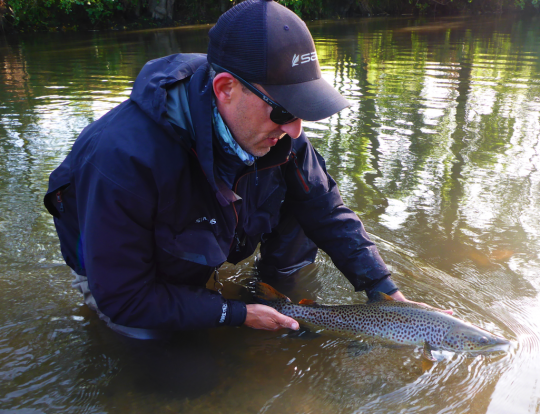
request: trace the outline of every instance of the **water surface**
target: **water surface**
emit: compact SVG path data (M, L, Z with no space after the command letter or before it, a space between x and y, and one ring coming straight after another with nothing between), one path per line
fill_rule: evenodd
M314 22L310 24L325 77L352 102L351 107L322 122L305 122L305 130L339 184L344 201L361 217L406 296L455 311L456 316L515 341L515 348L507 354L469 356L445 352L435 353L438 363L426 367L418 349L377 347L364 355L351 352L350 341L321 335L261 332L242 328L226 328L181 334L168 344L142 343L121 338L106 329L70 287L71 274L62 261L52 220L41 204L49 173L63 160L81 129L127 98L136 75L146 60L178 52L205 52L209 26L130 32L40 34L0 38L0 227L0 410L7 412L101 412L384 413L540 413L540 23L539 18L480 16L472 18L391 18ZM356 292L323 252L316 263L279 288L296 300L306 297L327 303L363 303L365 296ZM237 266L226 265L220 274L228 279L224 293L234 298L241 294L236 283L251 275L252 259Z

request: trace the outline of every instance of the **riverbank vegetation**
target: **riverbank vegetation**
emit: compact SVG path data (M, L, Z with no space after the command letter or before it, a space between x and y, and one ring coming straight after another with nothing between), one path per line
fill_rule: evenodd
M0 0L0 25L3 32L20 31L57 31L104 29L117 29L166 26L212 22L216 21L220 14L242 0ZM277 0L282 4L293 10L305 20L328 18L338 18L383 15L422 14L437 14L442 15L470 13L498 13L518 11L525 11L538 13L540 0Z

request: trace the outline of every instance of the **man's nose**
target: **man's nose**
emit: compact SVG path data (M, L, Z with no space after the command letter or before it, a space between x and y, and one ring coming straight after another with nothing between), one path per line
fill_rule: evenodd
M280 124L280 129L287 134L293 139L295 139L299 137L301 133L302 129L302 119L298 119L294 121L287 124L281 125Z

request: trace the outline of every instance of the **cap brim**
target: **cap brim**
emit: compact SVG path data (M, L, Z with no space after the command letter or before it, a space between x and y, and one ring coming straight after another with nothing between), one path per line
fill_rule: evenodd
M271 97L293 115L301 119L309 121L317 121L328 117L336 113L349 106L350 102L345 98L321 77L321 78L307 82L285 85L262 85Z

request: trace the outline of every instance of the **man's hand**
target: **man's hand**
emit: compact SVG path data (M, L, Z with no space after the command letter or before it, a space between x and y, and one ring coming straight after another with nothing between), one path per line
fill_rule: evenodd
M407 299L405 297L400 291L398 291L393 294L390 295L394 300L399 301L414 303L419 304L424 306L433 307L424 303L414 302ZM447 314L452 315L453 314L453 310L449 309L450 310L445 310L439 309L443 312Z
M300 329L297 321L280 313L274 309L268 306L260 304L246 304L247 314L244 325L254 329L260 329L274 331L284 328L296 330Z

